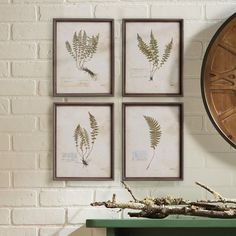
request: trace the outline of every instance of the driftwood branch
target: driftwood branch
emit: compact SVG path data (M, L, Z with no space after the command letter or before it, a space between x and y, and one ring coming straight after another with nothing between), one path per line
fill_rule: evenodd
M228 203L232 204L236 204L236 199L228 199L224 197L216 191L201 183L196 182L197 185L209 192L214 196L215 200L208 200L204 201L202 200L194 202L185 200L181 198L173 198L169 196L160 198L153 198L147 197L142 200L138 200L134 195L132 191L128 185L124 182L122 182L125 188L130 194L133 200L129 202L125 203L120 203L116 201L116 196L114 193L111 201L97 202L91 203L92 206L104 206L107 208L114 208L125 209L140 210L137 212L130 212L128 213L130 217L158 218L159 219L164 218L170 215L181 215L196 216L216 218L236 218L236 206L227 206Z

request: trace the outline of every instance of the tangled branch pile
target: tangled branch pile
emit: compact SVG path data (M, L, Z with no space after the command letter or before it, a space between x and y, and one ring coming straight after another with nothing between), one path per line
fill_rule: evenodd
M161 219L166 217L170 215L181 215L196 216L216 218L236 218L236 199L229 199L224 197L218 193L202 183L196 182L197 185L203 188L209 192L214 196L214 200L187 201L181 198L164 197L162 198L145 198L142 200L138 200L134 195L129 187L126 183L122 182L125 188L130 194L134 200L127 203L120 203L116 201L116 196L114 193L112 199L104 202L95 202L90 204L93 206L104 206L108 208L130 209L139 210L138 212L130 212L128 213L130 217L137 217L154 218Z

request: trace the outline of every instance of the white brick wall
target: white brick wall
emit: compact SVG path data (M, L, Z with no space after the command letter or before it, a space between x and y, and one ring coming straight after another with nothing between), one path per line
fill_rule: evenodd
M33 208L21 208L19 209L14 209L12 213L12 220L14 224L19 225L33 225L37 224L50 225L60 225L65 223L65 211L64 209L46 208L37 208L39 209Z
M115 18L115 44L116 98L110 100L116 102L116 111L120 112L121 96L121 18L184 18L184 87L185 97L181 99L171 99L171 101L183 100L185 104L185 121L184 125L185 141L184 148L185 178L183 182L134 182L130 183L136 195L141 198L148 195L157 196L171 195L193 200L210 196L206 192L194 186L194 181L198 180L216 188L220 192L225 193L227 197L236 198L236 165L235 152L219 135L209 120L202 103L199 78L202 61L206 48L212 36L227 17L235 11L236 4L234 0L223 1L213 0L188 0L165 1L161 0L152 1L146 0L48 0L0 0L0 177L0 236L67 236L71 234L78 236L105 236L104 229L96 230L86 229L83 225L87 218L127 218L127 212L119 213L114 210L96 209L89 206L90 202L96 200L106 200L111 198L113 191L121 201L128 201L131 196L121 187L120 160L121 155L120 140L120 117L116 115L116 142L115 157L116 163L115 180L111 182L101 181L94 182L52 181L52 102L63 100L56 98L52 99L52 17ZM94 99L88 99L68 98L68 101L94 101ZM153 98L146 101L165 101L165 99ZM105 102L108 98L97 98L97 101ZM126 101L133 100L126 97ZM136 102L143 99L136 98Z

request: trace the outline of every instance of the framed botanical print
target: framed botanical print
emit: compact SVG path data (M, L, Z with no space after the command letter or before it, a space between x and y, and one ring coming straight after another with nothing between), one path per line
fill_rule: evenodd
M114 90L114 23L112 19L59 19L53 19L53 90L54 96L113 96Z
M123 180L183 180L183 108L181 103L123 103L123 174Z
M122 24L123 32L123 86L122 90L123 96L182 96L183 94L182 82L183 66L183 19L124 19Z
M113 180L113 119L113 103L54 103L54 180Z

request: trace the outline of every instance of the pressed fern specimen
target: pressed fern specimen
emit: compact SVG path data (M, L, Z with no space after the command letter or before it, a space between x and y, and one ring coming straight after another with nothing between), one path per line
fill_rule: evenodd
M157 120L152 117L144 115L144 119L145 119L147 123L149 128L150 144L150 148L153 149L153 154L151 159L146 169L150 169L149 168L155 156L156 152L157 145L159 144L161 136L161 128Z
M77 69L85 72L89 74L92 79L96 79L96 74L90 69L86 67L86 63L91 60L94 54L96 53L98 45L99 39L99 34L95 35L97 36L92 35L91 37L87 35L86 31L81 29L78 33L74 32L72 43L69 43L67 40L65 43L66 48L68 52L72 57L75 60Z
M88 111L89 117L90 129L91 129L89 133L86 128L83 128L79 123L77 126L74 131L74 136L75 144L77 151L78 155L81 157L81 161L83 165L84 166L88 166L89 162L91 159L89 158L94 146L94 144L99 133L99 127L97 122L94 116L89 112Z
M151 30L149 43L144 42L142 38L138 33L137 36L137 45L141 53L146 57L150 64L150 81L152 81L155 73L158 70L165 64L170 56L173 45L173 37L170 42L165 45L164 53L163 54L161 58L160 59L159 52L159 48L157 39L154 36L152 30Z

